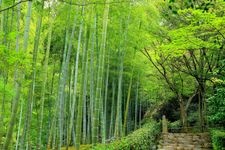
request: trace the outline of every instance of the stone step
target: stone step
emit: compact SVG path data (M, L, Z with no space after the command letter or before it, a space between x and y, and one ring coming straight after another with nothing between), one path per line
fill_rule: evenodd
M212 148L211 140L210 138L210 134L208 133L169 133L165 134L162 134L161 138L159 141L158 149L161 150L211 150Z
M170 149L166 148L161 148L157 150L211 150L213 149L209 149L207 148L208 149L202 148L194 148L188 149L190 148L183 148L178 147L174 148L168 148Z

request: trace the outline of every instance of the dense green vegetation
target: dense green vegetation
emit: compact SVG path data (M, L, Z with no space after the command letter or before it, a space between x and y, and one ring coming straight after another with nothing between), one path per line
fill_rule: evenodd
M160 125L158 124L154 121L147 121L143 126L143 127L137 130L123 138L122 139L113 141L112 143L103 145L103 144L95 146L93 149L99 150L102 149L102 150L106 149L113 150L118 149L123 150L138 149L136 150L151 149L155 149L157 145L157 139L160 134Z
M21 150L28 149L70 149L68 147L102 149L150 149L156 147L156 140L160 133L160 120L163 114L169 119L171 129L176 127L176 131L190 131L191 127L195 127L195 132L199 132L211 130L213 142L215 149L222 149L224 139L225 107L225 0L132 0L128 1L120 0L0 0L0 149L6 150L11 149Z
M213 146L213 149L217 150L221 150L225 148L225 143L224 145L225 141L225 132L220 130L212 130L212 134L211 132L212 136Z

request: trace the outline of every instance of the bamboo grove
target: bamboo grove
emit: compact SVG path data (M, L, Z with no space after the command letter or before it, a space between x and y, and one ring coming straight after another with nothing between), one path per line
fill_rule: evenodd
M211 125L224 126L224 89L225 81L224 77L225 55L224 51L225 37L225 19L224 15L225 9L225 0L200 0L196 1L184 0L0 0L0 150L9 150L13 149L20 150L69 149L73 147L77 150L87 146L94 148L103 146L109 146L109 142L118 144L122 141L126 141L125 145L130 149L128 139L135 137L134 133L141 137L149 137L149 141L133 141L139 146L146 142L147 149L153 143L160 131L157 127L162 115L167 114L173 126L178 127L185 132L192 126L197 126L201 133Z
M146 107L142 106L143 101L140 100L144 92L142 88L143 64L137 62L142 61L143 57L138 50L143 48L148 42L147 37L149 36L143 32L149 29L149 21L153 27L156 14L153 7L149 2L141 1L113 1L109 0L97 2L89 0L82 0L78 1L72 0L63 1L49 0L32 0L28 1L16 0L0 0L0 10L5 10L0 13L1 22L0 37L0 69L1 94L0 133L0 148L5 150L10 149L22 150L27 149L59 149L62 147L67 147L74 145L78 150L81 144L86 144L105 143L108 141L122 137L141 126L140 122L143 116L143 112Z

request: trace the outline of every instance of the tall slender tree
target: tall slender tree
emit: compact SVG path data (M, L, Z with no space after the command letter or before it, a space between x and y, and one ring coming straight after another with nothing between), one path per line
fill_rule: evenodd
M49 57L51 42L52 36L53 24L53 20L52 16L48 16L50 17L49 21L50 25L48 31L49 32L48 35L47 48L46 48L44 64L43 69L43 79L41 93L41 105L40 118L39 135L38 140L38 144L37 149L41 149L42 148L41 144L42 146L42 139L43 125L44 111L45 97L47 80L48 69Z
M98 139L98 131L100 123L99 119L102 107L103 100L102 93L102 89L103 77L104 69L103 69L105 62L105 48L106 44L107 28L108 21L109 7L109 1L107 0L105 6L103 18L103 25L102 38L100 50L99 55L99 61L97 75L96 92L95 103L94 112L94 116L93 120L94 122L93 139L93 143L96 143Z
M15 78L16 82L15 88L16 92L14 93L16 93L13 99L12 113L11 116L9 126L7 132L6 139L4 144L3 149L7 150L10 144L13 132L13 130L15 122L17 112L20 96L20 94L22 86L22 81L24 77L24 75L21 71L20 74L19 72L17 77L17 74ZM28 6L27 11L26 22L24 32L24 37L23 48L24 52L26 52L28 47L29 33L30 26L31 14L32 1L28 1ZM21 81L20 82L20 83L17 82Z

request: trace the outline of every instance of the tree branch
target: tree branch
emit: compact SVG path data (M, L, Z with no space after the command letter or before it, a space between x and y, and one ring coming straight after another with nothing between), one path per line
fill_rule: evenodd
M107 4L115 4L128 3L132 3L135 1L123 1L111 2L105 3L107 2L96 2L98 1L94 2L86 3L81 4L83 3L68 2L64 0L60 0L59 2L61 2L71 5L82 6L93 5L98 4L102 5ZM27 2L29 1L33 1L31 0L22 0L8 7L4 8L0 10L0 14L2 12L13 8L21 3Z
M197 67L196 63L198 63L197 60L198 59L194 59L196 58L194 55L194 51L188 50L193 64L195 71L197 71ZM196 60L196 62L194 61Z
M6 8L1 9L0 12L1 13L2 12L13 8L21 3L27 2L32 0L22 0L18 2L13 4L13 5L10 6Z
M222 32L210 23L208 24L215 29L222 37L224 40L225 38L225 37Z
M159 68L154 62L151 57L146 48L144 48L144 51L145 52L141 51L146 57L147 55L147 57L153 65L159 72L162 76L163 74L163 73Z
M198 87L194 92L191 97L189 97L188 101L185 107L185 111L187 111L190 104L192 100L198 92Z

